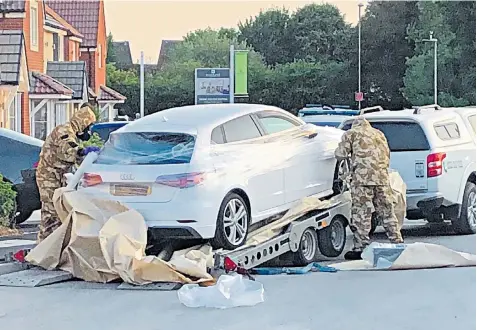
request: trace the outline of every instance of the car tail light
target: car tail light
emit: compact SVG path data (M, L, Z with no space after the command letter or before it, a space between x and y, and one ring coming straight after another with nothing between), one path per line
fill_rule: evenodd
M427 177L435 177L441 175L443 170L443 161L446 157L446 153L436 153L428 155L427 160Z
M97 185L103 183L101 175L89 173L84 173L83 177L82 182L83 187L89 187Z
M39 162L38 161L33 164L33 168L36 169L38 166Z
M155 181L156 183L168 186L182 189L185 188L189 188L197 185L201 183L205 180L205 173L199 173L196 172L192 173L186 173L170 175L163 175L158 177Z
M224 260L224 269L226 272L230 272L235 271L238 267L236 263L231 259L229 257L225 257Z

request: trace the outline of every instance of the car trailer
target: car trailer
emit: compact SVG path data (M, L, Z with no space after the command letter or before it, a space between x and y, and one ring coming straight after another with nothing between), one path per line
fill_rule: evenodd
M291 256L293 266L304 266L316 261L320 254L326 257L335 258L341 254L346 244L346 230L351 214L351 201L339 201L324 209L313 210L298 218L283 228L282 233L277 236L257 245L243 247L232 251L216 252L214 258L214 269L219 270L232 271L238 269L249 270L282 256Z

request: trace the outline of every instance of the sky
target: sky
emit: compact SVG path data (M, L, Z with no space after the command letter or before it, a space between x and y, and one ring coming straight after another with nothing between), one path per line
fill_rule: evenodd
M186 1L180 0L170 1L148 0L105 0L106 27L108 32L112 32L115 41L129 41L134 62L138 61L141 51L144 51L146 63L157 63L160 47L162 40L173 39L179 40L188 33L198 29L228 27L237 27L238 23L256 15L262 10L283 7L293 11L303 6L314 2L319 3L327 2L336 5L345 16L345 20L356 25L358 18L358 1L227 1L206 1L192 0Z

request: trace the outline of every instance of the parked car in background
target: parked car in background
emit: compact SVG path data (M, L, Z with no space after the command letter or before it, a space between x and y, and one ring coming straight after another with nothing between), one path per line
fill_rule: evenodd
M97 133L103 141L107 141L108 140L111 133L129 123L128 121L114 121L116 122L112 122L98 123L94 124L91 129L91 133Z
M303 121L307 123L313 124L317 126L322 126L333 127L338 128L339 126L344 120L349 119L350 115L328 115L322 114L324 115L314 115L306 116L302 117Z
M5 181L9 182L13 184L13 189L17 192L16 203L16 215L14 219L15 223L19 224L27 220L35 210L41 209L41 205L38 188L36 182L36 168L43 143L43 141L11 130L0 128L0 171Z
M450 220L457 233L466 234L476 233L476 144L475 140L476 108L443 108L433 105L426 107L397 111L382 111L364 115L373 127L383 132L388 141L391 153L391 167L399 172L407 186L407 218L412 220L424 218L431 222L441 222L445 220ZM344 130L348 130L352 124L351 119L344 122L340 127Z
M190 239L196 238L211 239L216 248L234 249L244 244L251 225L260 223L289 209L304 197L312 195L323 197L339 193L342 186L338 179L338 173L343 164L338 164L333 154L344 132L338 129L312 126L283 110L272 106L245 104L217 104L190 106L168 109L132 122L112 133L96 161L86 168L79 189L93 197L117 200L140 212L145 217L151 236ZM290 140L294 143L291 149Z
M315 104L307 104L304 108L298 111L298 117L302 117L318 115L341 115L345 116L350 115L358 115L361 111L352 109L348 106L342 105L337 105Z

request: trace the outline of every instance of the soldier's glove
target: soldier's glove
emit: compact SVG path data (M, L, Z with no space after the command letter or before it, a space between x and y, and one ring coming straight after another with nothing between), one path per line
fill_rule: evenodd
M96 146L90 146L83 149L83 151L84 156L85 156L92 152L99 152L100 150L100 148Z

